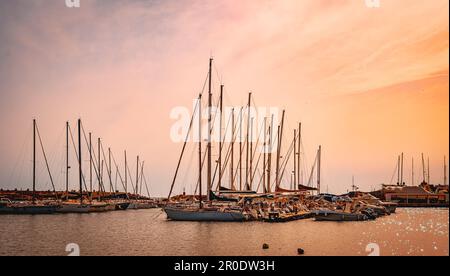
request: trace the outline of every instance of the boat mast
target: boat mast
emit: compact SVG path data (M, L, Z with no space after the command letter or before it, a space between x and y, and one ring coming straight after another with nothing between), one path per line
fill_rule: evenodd
M267 175L268 173L267 180L267 192L270 193L271 191L271 186L270 182L271 178L271 167L272 153L273 127L274 115L272 114L271 120L271 124L269 127L269 143L268 162L268 166Z
M249 146L250 140L249 142L250 128L250 113L251 97L252 93L250 92L248 96L247 113L247 124L246 143L246 174L245 172L246 180L245 182L246 186L246 190L249 190Z
M267 117L265 117L264 120L264 134L263 151L263 192L265 193L267 192L266 183L266 157L267 133Z
M137 156L136 172L136 196L140 195L139 194L139 156Z
M276 170L276 187L279 187L280 185L280 176L279 167L281 156L281 150L282 140L283 130L284 124L285 110L283 110L282 115L281 126L278 126L278 139L277 144L278 142L277 151Z
M253 133L254 127L253 129L254 122L254 118L252 117L250 121L250 160L249 175L250 173L249 180L250 181L249 186L250 190L252 190L253 178Z
M231 145L231 149L230 172L230 189L233 189L234 185L234 174L233 170L234 166L234 146L235 128L235 115L234 108L232 108L232 130Z
M207 199L209 202L210 198L210 191L212 184L211 165L212 161L211 146L211 124L212 118L211 114L212 110L211 111L212 105L212 64L213 60L214 59L210 58L209 63L209 72L208 93L208 134L207 149L208 153L207 158Z
M428 156L427 159L427 183L430 184L430 161Z
M239 190L242 191L242 150L243 152L242 145L242 136L243 118L243 109L241 106L241 111L239 117L240 122L239 133Z
M320 194L321 177L321 145L319 146L318 155L318 161L317 166L318 164L317 173L317 184L318 194Z
M78 162L79 168L79 182L80 200L80 205L84 204L83 203L83 199L82 182L83 178L82 173L82 161L81 142L81 119L78 119L78 144L79 158Z
M67 120L66 125L66 201L68 198L68 189L69 175L68 177L69 171L69 123Z
M100 199L100 195L102 190L103 174L103 163L101 159L101 138L98 138L98 175L98 200L102 200ZM101 165L101 170L100 168Z
M303 184L301 172L301 142L302 134L301 136L302 125L303 124L299 123L299 127L298 134L299 138L298 141L298 153L297 170L298 178L297 176L298 184Z
M425 169L425 164L424 157L423 153L421 154L422 158L422 165L423 179L423 183L425 183L426 179L425 174L426 176Z
M33 119L33 185L32 200L33 204L35 203L36 199L36 194L35 196L36 190L36 119Z
M125 168L124 166L125 172L125 193L128 194L127 189L127 158L126 149L124 152L124 158Z
M92 174L92 167L93 163L92 154L92 141L91 137L92 135L90 131L89 134L89 150L90 160L89 158L90 164L90 191L92 196L93 187Z
M111 174L112 174L111 159L111 150L108 146L108 156L109 172L110 188L111 192L115 193L115 190L112 183L112 179Z
M411 181L411 185L414 186L414 159L412 156L412 162L411 164L412 168L411 166L412 170Z
M404 154L402 151L401 156L401 175L400 180L400 184L402 187L404 183L403 180L403 171L404 165L403 167L404 161L403 163L404 159Z
M293 179L294 187L297 186L297 153L297 131L298 130L294 129L294 139L293 143L294 149L294 153L293 164L294 162L293 169ZM296 189L298 188L293 188Z
M202 119L201 108L201 95L202 97L201 93L199 96L198 103L198 114L199 118L198 125L199 123L198 144L199 164L199 168L198 166L199 172L199 181L198 179L199 185L199 207L201 210L202 206L202 154L201 149L202 151L202 146L201 139L202 141L201 124Z
M220 89L220 107L219 105L220 111L220 120L219 139L219 156L218 160L219 172L218 186L220 191L222 176L222 134L223 114L223 90L224 86L225 85L221 84Z

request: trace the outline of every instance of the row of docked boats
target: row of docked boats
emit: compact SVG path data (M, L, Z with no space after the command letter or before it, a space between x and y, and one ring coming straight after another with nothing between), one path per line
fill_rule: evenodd
M36 120L33 118L33 160L32 191L5 191L1 190L0 195L0 214L42 214L65 213L94 213L135 209L145 209L156 208L160 206L159 200L150 198L148 187L144 174L144 162L139 162L139 156L137 157L136 172L136 179L134 183L132 179L129 175L129 167L127 166L126 151L125 152L125 179L123 180L121 176L117 165L110 149L108 149L108 157L107 159L100 139L99 137L98 142L97 163L94 157L93 146L91 140L91 133L89 133L89 139L87 139L80 119L78 119L78 148L77 150L70 126L68 121L66 124L66 149L65 184L66 188L65 192L58 192L56 191L51 172L46 156ZM36 166L37 140L40 143L49 178L53 188L53 192L36 192ZM69 191L69 170L71 167L69 163L69 141L72 137L72 142L74 147L78 165L79 191ZM89 169L89 181L90 191L87 187L86 178L82 169L82 139L83 135L88 146L90 171ZM112 178L112 159L116 168L116 178L119 176L125 191L122 193L113 187ZM98 191L93 191L92 187L93 177L92 173L94 170L98 181ZM110 192L106 192L103 179L105 173L110 181ZM133 194L127 192L127 183L128 177L131 181L133 190ZM148 197L144 197L139 194L144 184L147 191Z
M234 108L227 120L223 120L223 97L224 85L220 84L220 95L217 107L212 105L212 57L209 61L208 84L208 107L208 136L203 138L202 113L202 91L198 97L171 185L167 202L163 208L169 220L184 221L255 221L280 222L296 220L314 217L318 220L351 221L368 219L394 212L395 206L383 203L367 195L345 195L336 200L320 193L321 146L320 145L307 184L303 185L301 150L302 146L301 135L301 123L294 131L294 138L285 153L281 153L285 114L284 109L278 127L274 125L274 116L264 118L264 123L254 123L259 116L252 113L252 94L249 93L248 104L240 108L238 116L239 120L235 121ZM196 134L192 132L196 117L198 121L198 142L194 147L198 146L198 175L195 195L171 197L189 137ZM290 176L291 189L281 189L283 177ZM234 144L240 149L237 165L234 161ZM213 147L211 137L219 137L218 145ZM212 148L217 148L217 160L212 159ZM293 170L286 169L289 160L293 160ZM229 178L229 187L224 187L225 177ZM210 110L218 110L213 119ZM316 184L313 188L313 178L316 174ZM258 137L253 137L254 132L259 133ZM292 171L292 174L283 174L287 171ZM246 128L246 138L242 137ZM274 176L272 164L275 164ZM228 121L224 128L223 121ZM254 125L261 126L255 130ZM206 173L206 184L203 178ZM206 193L202 190L206 185ZM206 147L202 142L206 140ZM259 157L256 150L259 149Z
M14 202L4 198L0 200L0 214L15 214L19 215L21 214L34 215L38 214L71 213L94 213L114 211L120 211L132 209L140 209L159 208L159 203L153 200L129 201L119 201L97 202L82 203L76 202L59 202L55 201L29 202Z

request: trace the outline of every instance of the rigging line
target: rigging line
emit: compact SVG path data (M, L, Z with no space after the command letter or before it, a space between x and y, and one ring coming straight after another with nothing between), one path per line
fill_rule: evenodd
M239 123L240 127L241 125L241 116L243 116L243 107L241 107L238 118L240 119L236 120L236 128ZM238 173L238 172L241 173L239 169L236 169L236 171L233 177L233 183L235 183ZM239 158L239 160L237 164L236 168L240 168L241 164L241 162L243 158ZM239 134L239 138L240 140L242 139L241 134L242 134L241 131L237 131L236 132L236 138ZM241 146L238 145L241 153L243 151ZM241 130L241 127L239 129Z
M280 181L283 178L285 171L286 168L292 154L294 145L294 141L293 140L287 152L287 156L283 161L282 165L283 169L281 174L280 177Z
M262 177L263 179L260 169L257 169L258 175L259 173L259 178L260 180L257 187L256 192L258 192L260 188L262 181ZM256 175L256 170L255 173Z
M145 174L143 172L142 176L145 184L146 189L149 199L151 198L150 195L149 189L148 186ZM142 165L142 169L143 171L143 167Z
M118 192L117 186L118 174L118 170L116 170L115 178L114 187L114 191L117 192Z
M112 169L110 166L108 169L108 164L106 164L107 171L110 184L110 189L111 191L112 183L112 179L111 172L112 174ZM100 144L100 145L104 161L105 160L107 160L106 157L105 152L103 147L103 143ZM103 188L105 189L104 186Z
M193 146L190 152L189 158L187 163L188 165L181 179L181 182L184 183L188 183L187 178L188 178L188 174L192 172L191 167L192 169L193 164L193 160L196 152L197 152L197 148ZM189 184L192 186L192 183ZM186 188L186 184L185 187L183 188Z
M144 167L145 161L143 161L141 167L141 182L142 180L141 185L143 181L144 182L147 193L149 199L151 198L147 182L144 172Z
M119 170L119 168L116 161L113 153L111 151L111 156L113 161L116 168L116 171L119 177L123 188L126 194L127 199L129 199L128 192L126 190L123 179Z
M18 187L19 182L20 183L22 171L23 171L23 163L25 163L24 159L26 159L25 155L28 139L31 135L32 131L32 127L31 126L26 134L19 152L19 155L16 160L14 164L13 169L11 172L8 183L12 183L18 166L19 167L20 167L18 175L18 179L15 186Z
M89 155L92 160L93 167L97 178L97 180L99 183L100 189L104 189L103 185L100 180L100 164L97 164L96 166L97 156L95 155L95 151L92 148L93 145L90 145L87 138L82 121L81 123L81 127L85 141L86 144L89 149ZM98 167L98 171L97 169ZM101 192L100 190L99 192Z
M136 194L135 184L134 186L134 184L132 175L128 165L128 162L126 168L126 169L128 172L129 179L131 183L132 189L134 194Z
M228 119L225 129L225 134L228 133L228 129L230 124L231 118L231 113L230 116ZM220 172L223 177L224 171L225 173L225 168L227 163L225 161L225 163L221 172ZM220 151L222 151L225 146L225 143L222 143L221 146ZM216 172L217 171L215 170L212 182L214 183L216 175ZM216 191L219 185L219 181L221 181L220 177L219 175L219 180L216 187ZM218 165L218 163L216 163L216 168L217 170ZM222 138L223 137L220 137L220 141Z
M257 151L261 136L262 136L263 131L263 127L262 126L258 135L254 151L253 152L252 154L251 152L252 157L251 157L252 159L253 161L256 155L256 151ZM252 176L251 180L255 179ZM255 169L256 169L258 165L256 165ZM260 154L261 156L261 151Z
M392 175L391 179L389 183L391 186L393 184L393 180L396 174L397 174L398 166L398 162L396 162L396 164L394 172Z
M317 163L318 156L316 153L316 157L313 165L311 169L311 173L308 181L308 187L313 187L311 186L312 184L311 180L312 182L313 173Z
M223 77L219 75L219 73L215 62L214 61L213 66L214 68L218 79L220 82L220 84L223 84Z
M302 162L301 162L302 167L299 169L302 170L298 173L300 173L301 180L300 183L303 184L303 176L302 171L305 172L309 171L308 170L308 165L309 161L305 151L303 141L303 136L300 142L301 148L301 149L299 153L302 154L301 157Z
M262 154L260 153L258 158L257 161L255 168L255 170L253 174L252 173L252 178L253 180L256 174L256 171L260 170L258 168L258 167L261 157ZM258 190L259 188L259 184L257 189Z
M39 140L41 147L43 155L46 165L47 169L50 179L53 189L53 191L55 192L55 196L57 200L58 199L58 195L56 194L56 190L54 184L52 174L51 174L48 162L44 148L40 133L39 129L36 123L36 128L39 139Z
M185 141L184 141L181 153L177 166L172 182L168 198L166 205L169 202L171 195L173 191L174 186L178 173L185 150L189 136L190 131L191 131L195 115L200 108L201 101L200 103L201 98L201 94L200 94L197 103L196 101L196 106L195 106L193 115L192 115L186 136ZM201 116L200 112L198 112L199 114L199 116ZM205 80L205 84L206 86L206 82ZM198 138L201 139L201 137Z
M65 153L62 151L54 151L50 157L49 159L49 163L50 167L57 167L59 163L60 164L64 164L64 157ZM62 143L62 138L66 128L62 128L62 130L59 135L56 144L56 148L59 149L60 147L63 148ZM59 183L60 178L63 173L61 169L60 173L55 174L54 181L54 183ZM55 190L57 188L57 184L55 184ZM59 157L58 153L60 153Z
M209 130L208 128L209 135L210 137L214 128L214 126L217 120L216 120L218 112L214 112L214 117L212 120L211 126ZM216 106L216 110L218 110L220 103L220 99L221 98L217 99L217 102L215 106ZM198 179L195 191L195 195L196 194L199 183L199 181ZM215 169L214 176L212 183L214 183L214 179L216 174L217 169ZM204 159L202 162L202 170L203 168ZM207 151L205 151L205 156L207 153ZM210 112L211 112L211 110L207 111ZM218 166L217 164L216 162L216 166ZM208 75L209 77L209 72ZM241 111L242 113L242 108Z
M78 162L79 164L80 162L80 160L79 155L76 148L75 142L74 140L72 131L70 125L69 126L69 131L71 139L72 144L75 152L76 158ZM82 181L84 185L86 191L88 191L84 174L84 172L82 172Z

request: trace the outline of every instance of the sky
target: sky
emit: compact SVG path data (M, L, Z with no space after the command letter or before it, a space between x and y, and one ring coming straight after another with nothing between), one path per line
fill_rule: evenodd
M371 190L391 181L398 155L404 151L406 184L418 184L422 178L421 153L430 160L430 178L432 183L443 183L444 157L449 155L449 2L445 0L410 0L380 1L379 8L369 8L363 0L204 1L100 0L81 0L80 8L67 8L64 0L0 0L0 173L0 188L31 188L32 119L36 118L57 189L64 189L65 122L70 121L72 130L76 133L76 119L82 118L85 131L92 131L94 139L101 137L105 147L111 147L118 165L122 166L126 149L133 175L136 155L145 161L145 174L153 196L167 196L183 143L171 141L170 130L175 121L169 115L176 106L192 109L192 101L202 91L210 57L214 57L213 91L215 101L221 81L225 86L225 105L245 106L248 91L252 92L257 106L286 109L286 139L292 139L292 131L301 121L305 175L309 174L318 146L322 146L322 191L342 193L351 188L352 175L361 190ZM190 144L174 192L192 191L195 183L196 159L191 159L196 145ZM42 155L38 152L38 189L46 190L51 188ZM71 150L70 187L77 188L76 163ZM414 159L414 183L412 179L412 159ZM83 157L83 168L87 166L89 160Z

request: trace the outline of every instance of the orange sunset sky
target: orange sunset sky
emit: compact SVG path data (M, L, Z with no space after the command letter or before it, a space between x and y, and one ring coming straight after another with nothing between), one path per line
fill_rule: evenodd
M272 1L262 0L224 1L81 0L81 8L67 8L63 0L0 0L0 188L31 188L32 119L36 118L47 152L57 188L64 189L64 172L65 122L69 120L74 131L77 117L81 117L85 127L111 147L120 163L125 148L133 160L138 153L145 162L146 174L153 196L167 196L182 144L172 142L169 135L174 120L169 117L170 111L177 106L192 107L192 101L201 90L207 71L210 54L214 57L216 67L226 87L226 104L245 105L248 91L253 92L257 105L286 108L286 135L291 138L293 129L300 120L303 125L303 140L307 166L311 166L318 144L323 146L322 188L338 194L350 189L352 174L361 190L370 190L390 181L395 168L397 155L405 152L405 181L411 185L411 158L415 159L415 185L421 180L420 152L430 159L430 176L433 183L443 183L443 160L449 149L449 0L380 0L380 8L368 8L363 0L294 0ZM190 166L185 162L174 192L181 192L184 186L189 193L193 188L195 166ZM42 157L38 158L38 189L50 189ZM71 159L70 186L77 188L76 163ZM216 77L214 84L215 97L219 82Z

